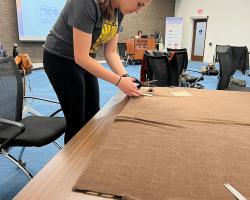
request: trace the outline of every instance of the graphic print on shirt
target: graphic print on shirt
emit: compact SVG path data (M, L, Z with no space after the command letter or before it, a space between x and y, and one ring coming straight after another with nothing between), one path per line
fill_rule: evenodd
M106 20L104 18L104 20L101 33L96 42L92 44L90 51L90 53L96 53L100 47L102 45L106 43L112 39L113 39L116 34L118 30L118 20L116 19L114 23L114 21Z

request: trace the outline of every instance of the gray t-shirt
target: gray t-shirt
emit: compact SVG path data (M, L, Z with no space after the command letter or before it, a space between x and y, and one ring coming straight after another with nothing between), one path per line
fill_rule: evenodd
M118 31L120 25L123 18L123 14L118 10L116 12L116 20L111 22L105 19L104 18L100 10L98 0L67 0L65 5L57 20L52 29L48 35L45 42L44 49L49 52L53 54L73 60L74 60L73 43L73 27L74 27L84 32L92 34L92 44L90 52L90 55L94 55L99 48L99 46L107 42L114 37L114 36Z

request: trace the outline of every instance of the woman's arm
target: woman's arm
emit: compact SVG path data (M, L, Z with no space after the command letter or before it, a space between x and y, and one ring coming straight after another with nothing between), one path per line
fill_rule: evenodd
M117 75L111 72L106 69L96 61L96 60L89 56L89 51L91 46L92 34L89 34L81 31L75 28L73 28L73 36L74 54L75 62L82 67L92 74L111 83L115 84L117 83L119 79L119 75Z
M107 62L107 63L115 73L120 75L121 76L125 74L127 74L126 70L125 70L120 58L119 54L117 52L117 46L118 38L118 34L116 34L116 36L106 44L105 43L104 50L104 55Z
M86 33L79 30L73 27L73 36L74 54L74 58L76 63L82 67L95 76L114 84L118 86L120 90L121 90L125 93L130 96L139 96L142 94L141 93L137 88L133 82L131 78L123 77L121 79L121 76L106 69L96 61L96 60L89 56L89 52L91 45L92 38L92 34Z

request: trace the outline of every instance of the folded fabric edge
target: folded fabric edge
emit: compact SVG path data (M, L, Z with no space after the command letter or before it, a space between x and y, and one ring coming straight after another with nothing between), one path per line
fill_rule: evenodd
M114 120L115 123L120 122L128 122L137 123L153 126L163 126L179 128L186 128L183 126L171 123L163 122L161 122L150 120L134 117L124 116L117 116Z
M90 190L81 189L73 187L72 190L72 191L84 193L88 195L97 196L99 197L110 198L121 200L138 200L140 199L130 196L132 195L122 194L124 195L111 194L103 192L99 192Z

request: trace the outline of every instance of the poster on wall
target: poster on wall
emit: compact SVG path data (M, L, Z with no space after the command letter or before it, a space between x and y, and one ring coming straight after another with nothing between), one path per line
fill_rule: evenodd
M166 17L166 23L165 40L165 47L168 48L177 49L181 48L182 34L183 18L181 17Z

